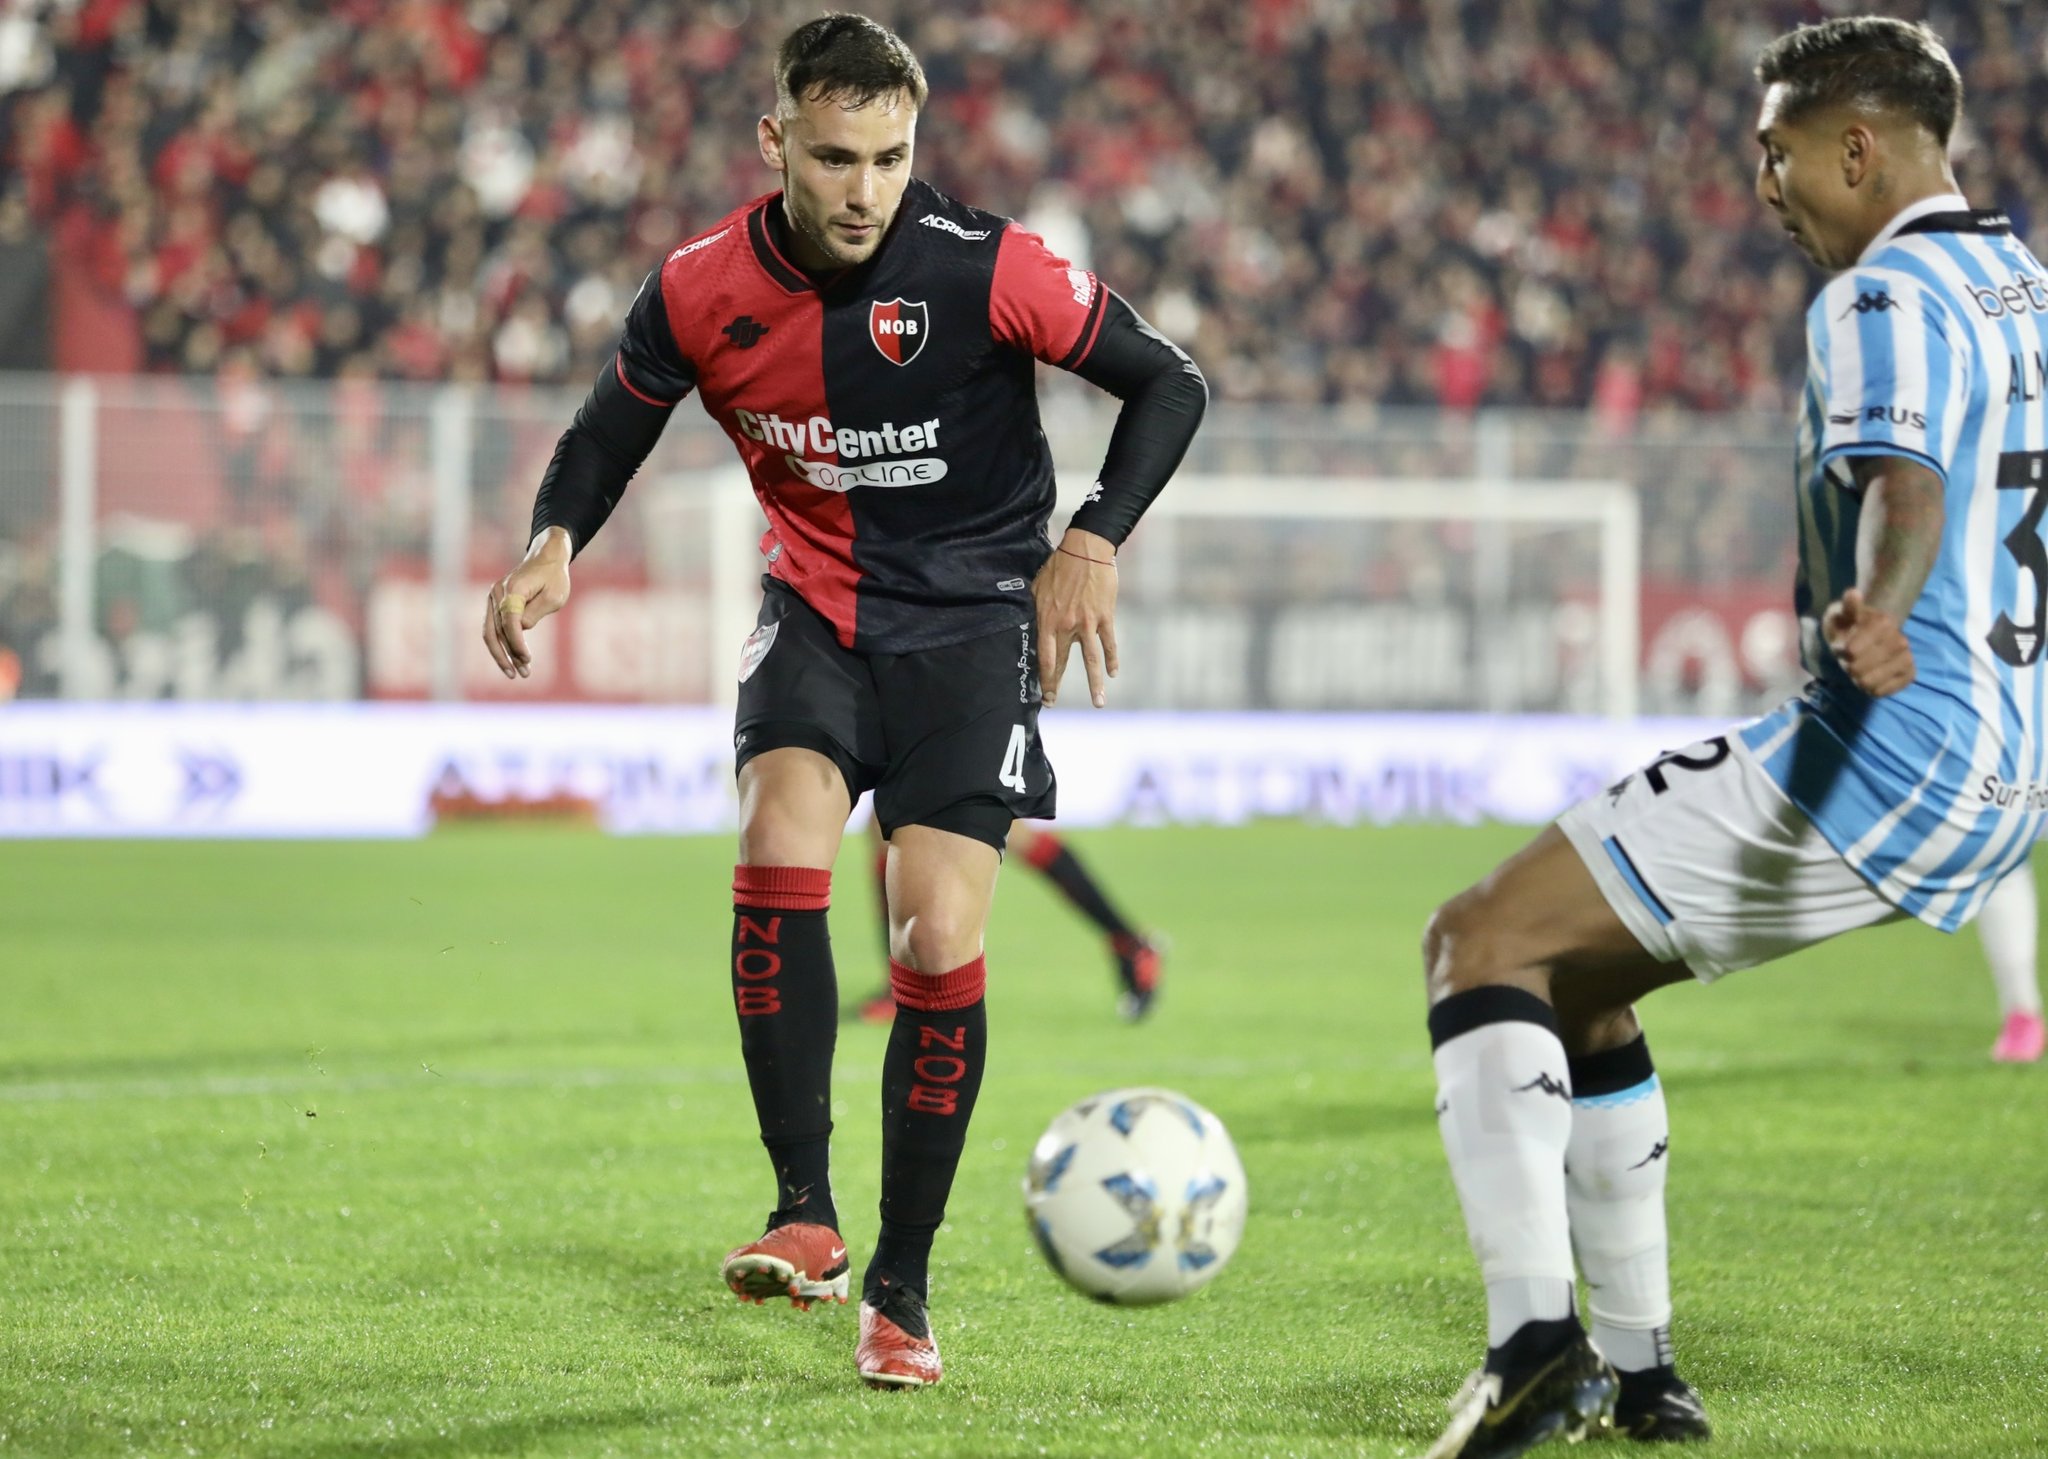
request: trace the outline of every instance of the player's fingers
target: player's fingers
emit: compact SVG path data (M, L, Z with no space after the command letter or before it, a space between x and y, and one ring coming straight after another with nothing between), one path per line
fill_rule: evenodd
M1092 704L1099 709L1106 704L1106 688L1104 666L1104 655L1097 626L1090 625L1084 628L1080 636L1081 650Z
M1883 688L1878 692L1882 695L1889 695L1901 691L1911 683L1915 675L1915 665L1909 646L1900 641L1895 652L1887 657L1882 672Z
M530 654L525 643L522 624L529 607L525 594L512 590L508 585L496 605L497 629L506 649L508 658L520 677L529 676Z
M1867 635L1857 635L1855 642L1855 651L1851 653L1837 653L1837 657L1858 688L1875 697L1882 697L1901 689L1910 676L1905 667L1910 655L1899 652L1904 646L1872 641Z
M1112 617L1105 615L1098 626L1104 652L1104 666L1109 677L1113 678L1117 675L1119 665L1118 652Z
M497 593L494 589L487 599L486 612L482 635L485 647L498 667L508 678L515 677L515 671L501 643Z
M1058 673L1057 635L1044 612L1040 612L1037 619L1037 639L1036 658L1043 702L1050 703L1056 698Z
M531 655L525 641L519 615L500 609L501 628L507 647L508 653L520 677L530 677Z

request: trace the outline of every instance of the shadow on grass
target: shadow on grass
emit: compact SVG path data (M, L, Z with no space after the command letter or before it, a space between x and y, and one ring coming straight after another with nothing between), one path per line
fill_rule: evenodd
M763 1383L815 1384L819 1374L851 1369L855 1330L852 1305L820 1304L807 1313L777 1301L760 1308L742 1304L719 1282L718 1264L725 1251L690 1245L663 1252L610 1245L571 1244L529 1253L526 1261L552 1267L592 1296L592 1304L634 1329L663 1351L680 1349L685 1367L676 1377L712 1389Z
M1238 1113L1229 1122L1231 1133L1241 1147L1273 1142L1290 1144L1328 1139L1356 1140L1375 1135L1434 1131L1433 1085L1425 1078L1416 1083L1413 1099L1316 1101L1310 1094L1295 1102Z

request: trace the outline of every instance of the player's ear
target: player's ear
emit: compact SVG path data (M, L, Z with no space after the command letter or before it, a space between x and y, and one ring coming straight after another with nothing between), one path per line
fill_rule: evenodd
M777 172L786 171L786 158L781 122L775 116L765 115L759 119L757 126L757 137L762 158L766 165Z
M1865 123L1858 121L1847 126L1841 134L1841 165L1844 183L1851 188L1859 186L1875 167L1876 136Z

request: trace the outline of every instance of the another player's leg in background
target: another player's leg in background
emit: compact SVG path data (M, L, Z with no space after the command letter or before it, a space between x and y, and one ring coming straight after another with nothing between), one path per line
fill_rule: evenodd
M832 760L809 749L785 748L765 751L742 766L740 856L734 874L734 921L730 964L744 1059L764 1145L773 1163L777 1196L763 1237L728 1254L721 1273L734 1292L753 1301L785 1295L805 1306L818 1297L846 1300L849 1267L829 1184L830 1084L837 1025L837 993L827 922L831 873L850 806L845 779Z
M1605 1264L1607 1276L1662 1241L1661 1191L1655 1192L1657 1241L1643 1242L1645 1192L1598 1176L1620 1163L1620 1149L1598 1155L1592 1146L1614 1144L1613 1131L1595 1131L1584 1148L1591 1161L1575 1201L1565 1170L1577 1123L1571 1079L1574 1064L1611 1079L1640 1033L1632 1005L1642 994L1690 976L1683 966L1655 962L1614 914L1567 839L1553 826L1482 882L1437 910L1424 941L1440 1130L1488 1297L1488 1352L1431 1459L1519 1453L1536 1443L1605 1425L1620 1384L1576 1319L1573 1218L1584 1213L1596 1233L1588 1273ZM1637 1269L1638 1286L1659 1286Z
M1099 929L1107 939L1119 982L1119 1012L1132 1022L1143 1017L1150 1009L1158 988L1161 960L1157 947L1134 928L1110 900L1088 868L1063 839L1054 833L1021 821L1012 830L1010 853L1046 877L1071 905Z
M856 1362L863 1377L877 1385L914 1386L939 1381L941 1364L927 1314L929 1256L958 1167L985 1066L987 1046L983 936L1000 862L995 848L974 838L926 826L898 827L890 842L887 882L892 944L891 981L897 1009L883 1063L882 1114L881 1230L862 1284L862 1335Z
M2041 1058L2048 1039L2036 962L2039 915L2037 891L2031 864L2023 864L1997 885L1982 907L1976 923L1981 942L1996 987L2001 1017L2001 1031L1991 1053L1998 1062L2034 1062Z
M879 819L870 817L867 831L874 900L885 963L890 959L891 934L887 881L888 843L882 836ZM886 980L850 1010L864 1023L893 1023L896 1006L891 984Z

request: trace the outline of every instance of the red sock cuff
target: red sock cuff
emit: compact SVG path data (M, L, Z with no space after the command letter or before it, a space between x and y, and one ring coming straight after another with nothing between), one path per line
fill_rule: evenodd
M936 977L924 975L892 960L890 966L891 989L897 1006L919 1012L948 1012L968 1007L983 1000L986 980L985 956Z
M1041 831L1037 833L1036 838L1024 857L1027 864L1037 871L1045 872L1065 849L1060 841L1053 833Z
M797 867L736 865L734 872L733 889L735 906L786 911L825 911L830 905L831 873L829 869Z

